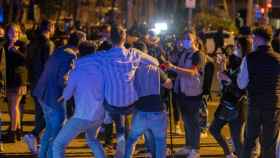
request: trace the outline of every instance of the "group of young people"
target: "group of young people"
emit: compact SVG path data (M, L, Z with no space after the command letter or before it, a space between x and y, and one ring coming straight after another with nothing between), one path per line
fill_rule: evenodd
M49 20L44 20L36 32L36 36L26 43L23 42L20 27L15 24L10 25L0 41L5 41L2 46L1 61L1 77L7 82L1 82L3 96L7 96L11 120L10 129L6 137L12 142L21 139L22 129L21 118L22 110L20 106L29 86L35 103L35 129L23 137L31 152L42 158L62 158L69 143L81 133L86 133L86 138L89 146L97 158L105 158L106 154L97 136L100 127L110 120L115 123L116 131L116 158L129 158L133 156L136 142L140 136L145 135L145 145L151 153L151 157L162 158L166 157L166 144L168 121L165 102L162 97L163 89L173 91L173 99L184 123L185 139L185 146L176 152L177 155L185 155L189 158L200 158L201 112L205 95L209 95L209 90L205 92L205 84L206 76L209 72L209 62L214 62L205 53L204 46L193 31L185 31L176 42L172 53L162 54L165 50L161 46L160 41L149 33L139 37L128 40L126 30L118 25L113 25L105 37L102 37L101 45L97 48L96 42L86 40L86 34L77 30L71 30L65 44L56 47L52 40L55 30L55 24ZM248 158L255 155L265 158L276 158L276 147L278 142L279 124L279 92L280 56L271 48L272 30L266 26L257 28L252 32L237 35L233 49L229 54L218 54L216 58L218 65L218 79L221 89L221 98L213 120L209 128L210 132L223 149L226 158ZM227 141L222 134L221 129L227 124L229 125L234 151L229 147ZM125 121L128 115L133 115L130 125ZM261 144L261 152L254 152L257 144ZM73 110L71 117L66 116L71 106ZM40 138L40 146L38 149L37 143ZM69 106L69 102L75 105Z

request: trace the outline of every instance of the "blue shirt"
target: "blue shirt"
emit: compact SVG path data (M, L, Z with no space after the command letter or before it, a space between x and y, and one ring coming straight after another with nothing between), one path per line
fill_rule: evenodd
M105 111L103 107L104 96L103 93L104 82L102 74L100 70L100 65L96 62L91 62L91 64L83 65L83 59L79 60L78 59L75 69L70 73L69 78L67 82L67 86L65 88L63 92L63 96L65 100L69 100L73 95L75 102L75 111L73 117L76 118L92 121L100 120L104 118L105 114Z
M61 104L57 100L62 94L63 90L65 86L65 82L64 77L70 69L73 62L76 58L75 52L74 52L70 49L66 47L61 47L63 48L58 48L50 57L47 62L43 72L33 92L33 94L36 98L41 100L46 105L50 107L54 108L57 106L61 106Z

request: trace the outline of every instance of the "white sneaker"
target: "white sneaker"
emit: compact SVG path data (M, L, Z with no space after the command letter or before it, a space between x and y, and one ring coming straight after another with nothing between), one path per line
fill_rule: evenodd
M23 137L23 141L27 144L29 150L33 155L37 155L38 154L37 141L34 135L32 134L27 134Z
M184 133L185 132L181 129L180 125L176 125L175 132L175 133L179 135L183 135Z
M189 154L191 150L189 149L190 148L184 147L182 148L177 151L176 151L175 155L185 155Z
M232 153L228 155L226 155L226 158L238 158Z
M117 145L116 149L115 158L123 158L125 153L125 144L126 144L125 140L125 136L123 135L122 135L118 137L117 140Z
M200 154L196 151L198 150L190 150L189 155L188 154L187 158L200 158Z

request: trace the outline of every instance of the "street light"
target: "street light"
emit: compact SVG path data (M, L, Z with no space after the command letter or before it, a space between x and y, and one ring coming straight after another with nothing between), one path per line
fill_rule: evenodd
M158 35L159 34L163 31L167 31L168 27L167 23L165 22L157 22L159 23L155 23L155 25L153 29L151 29L154 33Z
M267 6L268 9L271 9L272 8L272 4L270 3L268 3Z
M163 22L159 22L161 23L155 23L155 28L162 31L166 31L168 28L167 23Z

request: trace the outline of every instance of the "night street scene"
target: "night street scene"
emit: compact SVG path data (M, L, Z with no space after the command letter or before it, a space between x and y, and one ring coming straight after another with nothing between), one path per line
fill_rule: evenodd
M280 0L0 0L0 158L180 158L280 158Z

